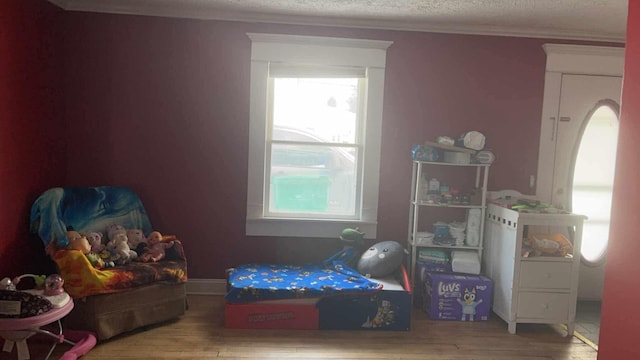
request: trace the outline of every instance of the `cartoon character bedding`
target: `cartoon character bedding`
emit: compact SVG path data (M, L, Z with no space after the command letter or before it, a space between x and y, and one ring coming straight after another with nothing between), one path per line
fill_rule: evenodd
M103 234L108 226L118 224L127 229L139 229L146 234L150 234L153 230L142 203L136 194L127 188L106 186L100 187L68 188L53 188L43 193L34 203L31 209L30 230L44 242L48 253L57 265L61 275L65 281L65 289L74 299L96 294L112 293L158 281L182 283L187 281L186 260L181 242L172 236L173 246L166 250L166 257L161 262L131 262L106 269L98 269L93 266L89 258L81 251L67 249L68 242L67 231L70 227L83 234L98 232Z
M356 250L352 248L346 248L320 263L300 266L290 265L256 264L245 264L227 270L228 280L228 291L225 299L230 303L238 303L267 300L301 298L316 298L330 295L368 293L377 291L382 289L382 285L363 276L347 264L356 256Z
M227 270L228 276L225 310L225 327L231 328L314 329L357 330L380 330L405 331L410 329L411 311L411 289L405 267L401 265L391 273L383 277L369 278L351 266L359 252L352 247L346 247L341 251L322 262L300 266L292 265L257 264L246 264ZM377 247L373 245L367 252Z

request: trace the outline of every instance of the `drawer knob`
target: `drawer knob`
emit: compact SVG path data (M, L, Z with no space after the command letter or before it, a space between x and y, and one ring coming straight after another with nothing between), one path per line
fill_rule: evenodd
M547 273L546 272L545 277L546 279L550 279L551 278L551 274Z
M549 304L547 303L546 303L542 305L542 308L547 309L549 308Z

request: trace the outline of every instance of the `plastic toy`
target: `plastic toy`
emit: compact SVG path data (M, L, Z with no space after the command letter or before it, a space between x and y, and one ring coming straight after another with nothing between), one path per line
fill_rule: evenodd
M2 289L11 290L16 291L16 286L20 283L23 278L32 278L34 281L35 288L40 290L44 288L45 281L46 277L45 275L24 274L14 278L11 280L7 278L2 279L0 283L7 284L7 287L2 287Z
M57 345L63 343L73 346L58 358L64 360L74 360L90 351L96 344L96 337L93 333L85 331L63 330L63 325L60 319L67 315L74 307L73 299L62 289L63 280L57 273L47 276L43 275L23 274L15 278L13 282L18 283L24 278L30 277L35 280L36 288L23 291L7 291L7 289L0 289L0 298L9 303L18 303L13 313L6 313L0 317L0 337L3 343L2 351L8 353L12 352L15 345L18 359L30 359L30 355L27 340L33 337L41 337L43 341L46 339L53 340L45 359L49 359ZM38 288L44 286L44 291ZM9 278L4 278L3 282ZM4 359L4 355L0 355Z
M56 274L52 274L47 276L44 283L45 286L43 294L46 296L54 296L62 294L64 291L63 287L64 281L60 275Z
M0 280L0 290L4 290L15 291L16 289L15 285L10 278L6 277Z
M341 233L340 238L345 244L349 246L358 247L363 245L363 240L365 233L359 231L359 226L354 229L350 228L345 228Z

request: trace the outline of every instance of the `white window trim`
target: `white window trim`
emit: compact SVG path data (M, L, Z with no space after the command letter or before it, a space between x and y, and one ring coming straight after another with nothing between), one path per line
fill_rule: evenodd
M365 233L367 238L375 238L377 231L377 218L380 164L381 134L384 80L386 59L386 50L393 42L373 40L269 34L247 33L252 42L251 61L250 114L246 234L258 236L297 236L327 238L336 238L344 228L357 226ZM359 220L343 220L268 218L264 216L264 182L267 112L267 83L269 62L282 62L302 64L321 65L357 66L367 68L367 93L364 147L361 215Z

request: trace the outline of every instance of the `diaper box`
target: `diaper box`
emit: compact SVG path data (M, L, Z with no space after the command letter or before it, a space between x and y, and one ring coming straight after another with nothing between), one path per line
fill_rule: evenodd
M438 264L425 262L416 262L416 275L417 281L423 282L426 281L427 273L432 272L449 273L453 272L451 263L442 264Z
M491 306L492 284L490 279L481 275L451 274L436 272L427 272L425 280L423 284L423 309L428 315L430 319L437 320L480 321L485 321L489 319Z

